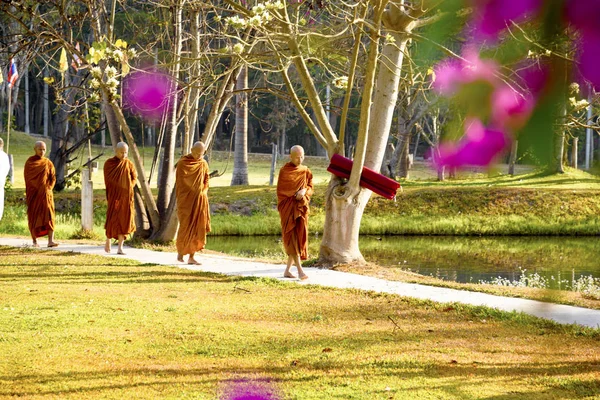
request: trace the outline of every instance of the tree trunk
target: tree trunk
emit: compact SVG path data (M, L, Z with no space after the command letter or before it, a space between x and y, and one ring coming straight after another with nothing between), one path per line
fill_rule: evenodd
M238 93L236 97L235 126L234 166L232 175L231 186L240 185L248 185L248 153L247 149L248 145L248 109L247 96L245 91L248 86L247 71L247 67L244 66L239 74L236 86Z
M411 164L409 153L410 136L407 135L401 152L400 157L398 168L398 175L400 178L407 179L409 178L409 171Z
M574 137L572 142L571 157L571 162L570 166L573 168L577 169L578 165L578 138Z
M560 173L564 173L564 163L565 141L565 129L562 124L557 127L558 130L555 134L555 138L554 147L555 151L554 156L555 167L554 168L555 172ZM567 107L563 106L562 113L563 121L565 121L566 113L566 108Z
M514 140L511 146L510 156L509 159L508 174L512 176L514 176L515 172L515 166L517 157L518 147L518 140Z
M370 191L364 189L356 196L350 199L345 193L348 188L342 185L338 178L333 178L327 189L326 196L326 222L324 227L323 236L320 247L319 261L321 265L329 267L341 263L364 263L364 259L359 249L359 229L364 209L371 195Z
M173 212L176 206L176 199L174 195L175 175L175 151L178 128L178 109L177 82L179 78L180 67L183 42L182 20L183 6L186 0L176 1L174 13L175 19L175 38L173 68L173 82L170 93L170 116L169 128L165 138L164 155L161 172L158 179L159 191L157 201L157 206L160 218L160 228L154 231L151 239L164 242L168 242L174 239L177 231L177 226L176 213Z

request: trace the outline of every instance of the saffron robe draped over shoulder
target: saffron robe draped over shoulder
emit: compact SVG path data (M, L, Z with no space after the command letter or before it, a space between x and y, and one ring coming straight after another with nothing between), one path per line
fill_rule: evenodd
M209 172L207 162L203 159L196 159L189 153L178 161L176 169L176 188L177 212L179 223L176 244L177 250L180 255L192 254L203 249L206 243L206 234L211 231L209 205L207 194L209 186Z
M120 159L116 156L107 160L104 165L104 179L106 188L107 206L106 222L105 223L106 237L110 239L118 239L119 235L128 235L136 230L135 222L134 191L134 186L138 176L133 163L127 158Z
M308 220L310 199L313 193L312 173L309 168L303 165L295 166L293 163L289 162L280 169L277 185L277 206L280 216L281 223L283 244L286 252L289 255L299 254L302 260L306 260L308 255ZM295 195L301 189L306 189L305 196L300 200L296 200Z
M24 176L26 187L26 195L28 222L29 227L32 237L36 238L48 235L49 231L54 231L55 223L55 210L53 194L53 189L56 182L56 175L54 166L51 161L47 158L35 155L28 158L24 167Z

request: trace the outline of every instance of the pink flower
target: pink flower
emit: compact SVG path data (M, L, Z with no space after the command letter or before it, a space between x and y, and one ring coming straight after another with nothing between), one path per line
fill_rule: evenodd
M600 33L600 28L599 24L600 18L600 0L567 0L565 3L564 15L567 21L584 34L584 35L590 32Z
M166 74L155 72L138 71L130 74L123 80L123 99L125 107L151 120L160 119L168 109L169 102L173 95L176 86L172 78Z
M435 78L433 85L436 90L441 94L446 95L450 95L455 93L461 85L471 83L480 80L487 81L494 85L497 80L498 64L492 60L487 60L479 58L478 52L471 48L466 48L463 52L463 60L450 59L442 62L434 68Z
M579 70L582 76L592 84L597 90L600 89L600 30L596 32L589 31L583 34L580 43L578 62Z
M475 10L474 23L475 37L482 39L496 39L499 33L503 31L511 21L520 22L538 14L543 2L542 0L489 0L485 1L479 0L473 0Z
M480 120L472 118L465 121L466 132L462 139L456 144L450 143L441 144L438 149L438 153L434 158L434 163L438 169L445 166L458 168L470 165L473 166L486 166L493 162L507 147L510 141L507 135L500 130L486 128Z
M510 131L514 132L525 126L536 104L535 99L530 95L525 95L518 92L508 86L504 86L497 89L493 92L491 100L492 106L492 110L491 121L494 126L501 126Z

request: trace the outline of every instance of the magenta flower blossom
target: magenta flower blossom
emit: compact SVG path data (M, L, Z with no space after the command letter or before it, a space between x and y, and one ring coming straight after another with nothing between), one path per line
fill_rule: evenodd
M499 33L503 31L511 21L520 22L528 18L536 15L539 11L543 2L542 0L473 0L473 6L475 10L474 23L474 34L477 39L496 39Z
M474 119L465 120L466 132L462 139L457 143L444 143L439 146L437 155L434 155L433 160L435 165L438 169L445 166L459 168L467 166L486 166L493 162L507 147L510 141L507 135L500 130L486 128L481 121Z
M588 81L598 90L600 90L600 28L598 32L589 31L584 33L579 43L578 67L581 74Z
M600 19L600 0L567 0L565 3L564 15L566 20L570 23L584 35L591 32L600 33L600 27L599 23Z
M176 88L176 85L171 77L163 73L155 72L138 71L130 74L123 80L123 97L124 107L151 120L160 119L167 112L170 101Z
M221 400L279 400L280 398L278 391L274 386L267 381L252 381L243 379L231 382L225 389L219 398Z
M491 123L495 126L501 126L508 130L513 132L525 126L534 109L536 102L533 96L522 94L507 86L503 86L493 91L491 100L492 108Z
M492 85L497 81L496 75L498 71L498 64L492 60L487 60L479 58L478 54L474 49L468 48L463 51L463 60L458 60L454 59L445 61L439 64L434 68L435 78L433 84L434 88L441 94L446 95L450 95L455 93L461 85L471 83L480 80L489 81Z

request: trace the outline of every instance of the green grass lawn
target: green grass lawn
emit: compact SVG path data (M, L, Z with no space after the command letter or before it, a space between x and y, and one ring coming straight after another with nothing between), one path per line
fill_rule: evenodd
M235 381L244 380L267 385L286 399L533 399L597 398L600 394L600 336L597 330L561 326L523 315L499 312L484 308L426 302L354 290L338 290L292 284L266 279L230 277L155 265L143 265L123 259L0 246L0 398L121 399L213 399L221 397Z

